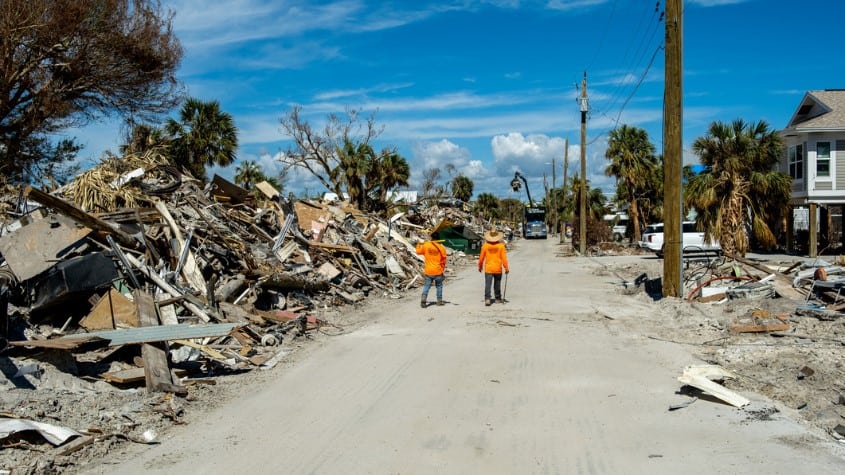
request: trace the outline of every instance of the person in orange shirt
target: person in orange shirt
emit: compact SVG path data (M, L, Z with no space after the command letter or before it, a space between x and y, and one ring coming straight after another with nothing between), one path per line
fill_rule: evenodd
M433 282L436 288L437 305L441 306L444 305L443 296L443 283L445 278L444 274L447 258L446 248L438 242L429 240L424 242L419 242L415 244L416 253L424 256L424 283L421 298L421 307L426 309L428 294ZM431 236L431 231L426 231L427 235Z
M502 242L503 234L495 228L485 233L484 237L486 242L482 246L478 263L478 271L482 273L482 268L485 273L485 280L484 297L486 306L492 305L492 296L495 296L496 302L503 303L501 288L502 272L509 273L509 264L507 258L507 252L505 246ZM491 295L491 284L493 288L493 295Z

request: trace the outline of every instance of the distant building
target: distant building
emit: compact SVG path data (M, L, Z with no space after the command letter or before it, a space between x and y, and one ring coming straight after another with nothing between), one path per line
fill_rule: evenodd
M418 200L418 191L414 190L408 190L404 191L388 191L387 196L388 201L395 202L403 202L409 204L415 204Z
M409 204L415 204L418 200L418 191L389 191L387 194L387 200L390 202L401 202ZM331 202L336 201L340 201L340 199L336 193L332 192L327 192L323 194L323 200ZM349 198L348 194L344 193L343 200L348 200Z

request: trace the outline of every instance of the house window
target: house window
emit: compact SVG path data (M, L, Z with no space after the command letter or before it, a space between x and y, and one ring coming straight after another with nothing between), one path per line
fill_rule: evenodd
M803 178L803 147L801 144L789 147L788 155L789 161L789 175L795 180Z
M818 177L830 177L830 158L831 146L830 142L817 142L816 147L816 169Z

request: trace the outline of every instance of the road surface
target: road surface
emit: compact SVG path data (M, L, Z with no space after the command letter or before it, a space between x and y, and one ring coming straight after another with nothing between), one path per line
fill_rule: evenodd
M679 345L629 335L595 308L615 308L617 316L634 318L649 310L649 304L615 293L611 278L593 272L601 264L596 259L561 257L555 239L520 242L510 254L511 268L505 304L483 305L483 278L471 265L445 281L445 306L420 308L417 294L360 311L369 322L351 333L323 340L292 364L275 368L275 379L259 387L244 387L242 395L190 424L173 428L157 446L133 446L128 453L90 469L87 473L131 474L256 473L318 474L506 474L845 473L843 449L792 422L783 412L768 420L756 420L749 414L774 404L756 395L743 394L753 402L743 410L704 399L683 409L669 412L668 407L684 401L677 378L685 365L702 363Z

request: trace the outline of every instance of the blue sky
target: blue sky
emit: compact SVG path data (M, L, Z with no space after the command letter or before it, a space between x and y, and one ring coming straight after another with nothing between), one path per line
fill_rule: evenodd
M607 132L619 123L645 128L661 153L665 24L659 19L666 3L647 0L464 0L446 1L162 0L162 5L175 11L174 27L184 46L184 59L178 75L191 97L219 101L223 109L233 115L240 132L239 160L257 160L269 175L279 168L278 155L289 147L279 119L296 104L309 122L317 128L329 113L341 113L348 108L376 114L376 122L385 128L375 147L395 146L412 166L412 190L419 186L423 170L451 165L475 182L475 192L526 199L509 188L515 169L527 176L533 197L542 197L544 172L551 182L553 161L558 186L563 172L564 140L569 138L569 173L580 171L580 115L576 98L585 71L591 110L587 122L587 164L590 183L612 194L615 182L604 175ZM698 162L688 147L713 121L764 120L777 130L784 127L807 90L843 87L845 64L835 50L843 44L837 21L845 15L845 2L814 0L684 0L684 163ZM88 147L81 153L91 161L120 142L118 124L103 122L70 133ZM294 176L286 185L290 191L314 194L325 190L309 176ZM231 179L234 167L210 170Z

